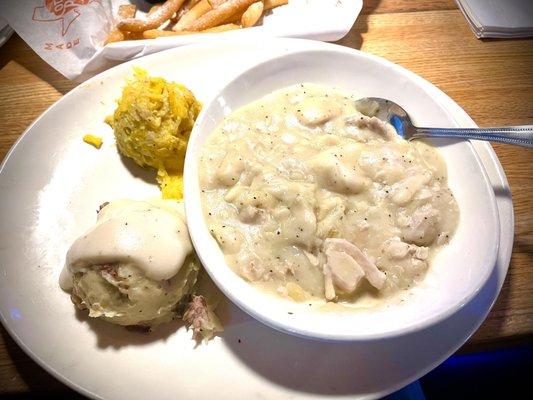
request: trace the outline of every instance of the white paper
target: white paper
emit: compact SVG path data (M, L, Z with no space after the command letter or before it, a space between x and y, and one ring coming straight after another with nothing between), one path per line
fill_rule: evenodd
M84 73L88 74L87 65L99 50L113 24L113 20L110 0L20 0L16 1L0 1L0 14L28 45L42 58L69 79L80 77Z
M142 0L0 0L0 14L32 49L49 64L69 79L84 80L101 71L122 62L174 47L216 39L256 35L259 47L265 36L303 38L328 41L339 40L348 33L361 9L362 0L289 0L289 4L271 10L262 20L261 26L240 30L210 34L183 35L146 40L133 40L111 43L104 46L105 41L114 24L114 17L120 4L133 3L138 7L137 17L142 18L152 5Z

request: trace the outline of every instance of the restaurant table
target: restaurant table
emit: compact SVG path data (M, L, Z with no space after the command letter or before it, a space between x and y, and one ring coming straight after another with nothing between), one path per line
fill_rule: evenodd
M364 0L365 5L352 30L338 44L381 56L411 70L436 85L456 101L481 126L533 124L533 39L493 40L477 40L453 0ZM483 351L533 342L533 150L507 145L493 144L510 183L515 213L515 233L513 253L508 274L497 301L483 325L460 351L465 352ZM62 76L37 56L18 36L14 35L0 50L0 160L4 158L11 146L36 117L78 84ZM15 394L19 397L29 397L46 392L71 398L77 395L42 369L20 349L2 327L0 327L0 394Z

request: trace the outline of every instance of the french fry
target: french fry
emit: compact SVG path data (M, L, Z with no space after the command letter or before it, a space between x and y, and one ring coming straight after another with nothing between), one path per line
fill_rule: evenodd
M143 39L143 37L142 32L133 32L121 31L117 29L114 29L109 35L105 42L105 44L121 41L126 40L136 40Z
M123 4L125 5L120 5L118 9L118 16L120 19L133 18L135 17L136 12L137 8L136 5L132 4Z
M158 29L143 31L143 38L148 39L154 39L160 37L164 37L186 35L192 34L211 33L222 32L234 30L242 28L238 25L234 24L224 24L211 28L201 31L178 31L156 30Z
M154 39L160 37L164 37L175 36L184 35L192 33L193 32L183 31L173 31L165 30L151 29L153 30L148 30L143 32L143 38L146 39Z
M215 8L219 6L228 0L208 0L212 8Z
M136 40L143 39L142 32L123 32L125 37L124 40Z
M214 27L223 23L233 15L248 8L252 4L258 0L228 0L215 8L209 11L196 20L189 24L184 26L184 30L202 31Z
M241 26L234 24L228 23L230 24L224 24L200 31L200 33L212 33L229 31L234 30L241 29Z
M123 41L125 37L123 32L117 29L115 29L111 31L108 36L104 43L105 44L116 42Z
M154 13L159 9L160 9L162 5L160 4L156 4L154 5L150 8L150 9L148 13L148 15L152 15Z
M201 0L179 19L172 29L174 31L179 31L184 30L184 28L192 23L203 15L212 10L212 8L208 0Z
M279 6L288 4L288 0L263 0L264 6L264 10L269 10L271 9Z
M130 4L126 4L124 5L120 5L118 9L118 17L121 19L134 18L137 10L136 5ZM125 36L123 32L115 28L109 34L104 44L121 41L125 40Z
M255 25L262 15L264 6L262 1L257 1L249 6L243 14L241 20L241 24L243 28L247 28Z
M179 10L176 14L177 20L178 20L198 3L201 0L187 0Z
M186 0L167 0L164 4L151 14L144 20L130 18L120 21L117 26L121 31L141 32L159 27L164 22L168 20L177 12L184 2Z
M264 7L263 8L263 12L279 6L288 4L288 0L263 0ZM242 19L243 13L244 12L239 12L231 17L227 20L224 22L229 23L240 23Z
M148 13L148 16L152 14L158 10L162 5L160 4L154 4L150 9ZM169 19L171 24L173 24L177 22L177 12Z

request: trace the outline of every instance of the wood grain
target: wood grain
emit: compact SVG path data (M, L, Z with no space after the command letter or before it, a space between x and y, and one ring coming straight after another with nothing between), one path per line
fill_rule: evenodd
M480 126L524 124L533 124L533 39L501 40L479 40L475 38L466 21L452 0L413 1L409 0L366 0L362 14L349 34L338 43L384 57L411 70L437 85L461 105ZM482 326L461 351L475 351L532 342L533 335L533 157L531 152L523 148L501 145L493 145L508 177L513 197L515 213L515 241L509 273L495 306ZM13 143L37 116L76 85L63 77L44 62L15 34L0 50L0 160L4 157ZM45 393L72 398L80 397L48 374L27 356L22 351L4 330L0 327L0 394L10 393L25 397L32 397Z
M433 11L448 10L453 10L458 9L454 1L446 0L426 0L422 1L404 0L364 0L363 3L362 15L377 14L387 13L389 14L411 12Z

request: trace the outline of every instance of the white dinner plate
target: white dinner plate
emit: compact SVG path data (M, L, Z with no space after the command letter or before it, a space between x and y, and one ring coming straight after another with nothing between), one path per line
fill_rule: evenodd
M497 296L506 274L512 249L513 231L512 204L505 175L490 145L483 143L474 143L494 189L502 222L497 266L479 293L456 313L432 328L386 341L361 345L345 343L335 344L302 339L278 332L256 321L228 302L222 305L222 318L225 323L224 333L207 344L196 347L189 333L183 327L167 325L148 336L100 321L90 320L75 310L68 296L59 289L57 282L67 248L75 238L94 222L99 203L116 198L141 198L159 194L152 173L142 170L117 154L111 129L102 121L110 112L133 65L143 67L153 74L184 83L204 102L242 70L276 55L311 49L329 49L335 45L295 39L266 39L259 49L254 40L220 41L165 51L118 66L84 83L65 96L31 125L6 158L0 170L0 316L4 325L20 346L43 367L59 379L79 391L94 398L127 399L256 399L376 398L398 389L428 372L459 348L481 324ZM409 72L408 78L426 86L427 93L436 98L459 125L469 127L476 125L459 106L435 87ZM82 142L81 137L88 132L104 137L103 149L97 150Z

